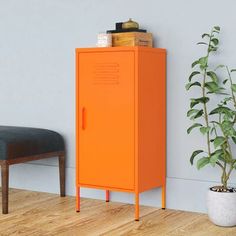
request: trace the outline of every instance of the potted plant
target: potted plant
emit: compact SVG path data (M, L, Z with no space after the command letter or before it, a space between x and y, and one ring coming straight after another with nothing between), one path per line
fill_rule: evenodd
M236 225L236 188L228 186L229 179L236 166L236 158L233 153L232 150L236 142L236 132L235 128L236 120L236 83L233 82L232 73L236 71L235 69L229 69L227 65L210 66L209 61L218 49L219 41L218 37L220 30L220 26L214 26L210 33L204 33L202 36L202 42L197 43L204 46L206 51L205 55L192 63L192 72L186 85L186 90L195 89L199 89L199 97L190 99L190 108L186 115L194 122L187 130L188 135L192 130L197 129L203 134L206 141L206 149L194 150L189 161L192 165L196 161L197 168L200 169L208 165L221 169L221 185L217 186L213 186L208 190L207 201L208 214L211 221L217 225L222 226L232 226ZM220 79L219 72L220 67L224 71L220 73L225 74L224 80Z

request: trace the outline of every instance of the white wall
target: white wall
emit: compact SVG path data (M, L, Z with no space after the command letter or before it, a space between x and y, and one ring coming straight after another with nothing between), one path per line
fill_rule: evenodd
M0 0L0 124L41 127L55 130L61 133L66 139L68 153L67 166L67 193L74 196L75 162L75 101L75 78L74 48L94 46L96 42L96 33L114 28L114 23L118 21L124 21L131 17L139 22L143 28L147 29L155 35L155 46L167 48L168 54L167 98L168 102L167 113L168 134L167 159L167 208L205 212L205 194L208 187L219 181L219 171L210 167L200 171L189 165L189 155L193 149L205 145L201 136L196 133L191 136L186 136L186 128L191 124L185 115L189 104L188 99L190 95L185 92L184 85L190 72L190 65L192 61L202 55L201 47L194 45L200 38L201 33L207 31L214 25L222 26L221 40L222 49L219 54L219 61L223 60L231 66L236 66L236 32L234 27L236 2L232 0L225 2L218 0L200 0L196 1L190 0L148 0L144 1L138 0L43 0L10 0L6 1ZM58 177L56 158L22 165L11 166L11 187L51 192L58 192ZM160 189L141 194L141 204L160 206ZM133 196L128 194L120 193L112 193L111 197L113 201L133 202ZM98 198L104 198L104 193L97 190L83 189L82 196ZM235 182L235 176L231 182Z

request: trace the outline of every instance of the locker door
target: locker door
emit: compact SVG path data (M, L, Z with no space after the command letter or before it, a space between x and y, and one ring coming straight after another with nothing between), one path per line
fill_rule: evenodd
M79 183L95 186L110 187L130 190L134 189L134 52L84 52L79 54L79 148Z

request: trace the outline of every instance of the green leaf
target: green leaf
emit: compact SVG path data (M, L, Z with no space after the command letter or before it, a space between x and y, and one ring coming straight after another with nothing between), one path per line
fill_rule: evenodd
M190 107L191 108L192 108L196 105L200 103L206 103L210 100L209 99L208 97L200 97L202 98L189 99L191 100Z
M192 166L193 164L194 158L199 154L203 152L203 150L197 150L193 152L190 158L190 162Z
M230 111L232 112L225 113L223 117L223 120L228 122L232 122L229 120L233 119L235 115L235 111Z
M223 150L222 152L222 149L219 149L219 152L218 150L211 155L210 158L210 163L212 166L216 166L215 165L219 158L222 154Z
M201 84L198 82L193 82L195 83L190 83L186 84L185 88L187 89L185 90L189 90L192 86L197 86L201 87Z
M220 91L224 89L223 87L220 87L218 91L214 91L212 92L208 91L207 94L211 94L214 93L218 95L230 95L228 93L222 92Z
M227 83L228 79L225 79L223 82L224 85Z
M185 89L188 90L189 90L190 86L191 88L192 83L188 83L185 85Z
M191 82L192 78L196 75L200 74L200 72L198 71L194 71L190 74L189 78L189 82Z
M191 100L190 104L190 108L193 108L195 105L200 104L198 103L200 102L195 99L189 99Z
M189 134L194 128L202 126L200 123L196 123L194 124L187 129L187 133Z
M234 91L232 92L236 92L236 84L232 84L231 87L231 89Z
M210 35L206 33L205 32L202 36L202 38L209 37L210 39Z
M217 83L213 81L211 82L207 82L205 83L205 87L212 93L219 92L221 90Z
M209 127L201 127L200 130L200 132L204 135L209 132L211 128Z
M212 46L214 45L209 45L209 49L208 50L209 52L213 51L217 51L218 47Z
M217 131L215 127L212 127L210 133L211 135L215 132Z
M197 45L209 45L207 43L203 42L198 42Z
M208 157L204 157L200 159L197 161L197 168L198 170L202 168L208 164L209 164L210 160L210 158Z
M231 69L231 72L236 72L236 69Z
M236 137L236 132L234 128L234 122L229 120L224 120L221 125L222 129L223 130L225 135L228 136L233 137L231 136Z
M196 66L198 63L199 65L199 60L197 60L192 63L192 68Z
M214 167L214 164L213 164L217 157L217 160L220 160L224 162L225 160L223 157L224 153L223 149L217 149L216 151L212 153L210 158L212 158L212 160L210 160L210 162Z
M221 123L221 127L222 127L224 131L226 131L232 128L234 124L234 123L230 121L224 121Z
M228 97L224 98L221 102L223 105L227 105L228 102L232 100L232 97Z
M218 125L220 125L220 123L215 121L210 121L210 123ZM215 139L211 140L213 143L214 140Z
M187 113L187 117L189 117L194 114L200 111L197 109L190 109Z
M208 97L202 97L194 100L197 100L201 103L206 103L210 100L209 99Z
M222 158L224 162L228 163L228 164L232 162L232 157L228 151L226 150L224 150L224 153L222 157L219 157L220 160Z
M215 69L215 71L220 68L224 68L226 66L224 65L220 64L222 65L218 65Z
M219 40L216 38L212 38L211 41L216 47L219 43Z
M207 77L208 76L211 78L213 82L218 83L218 78L215 72L211 71L208 71L207 73Z
M203 114L203 110L201 109L202 110L194 109L190 109L187 113L187 117L191 117L189 116L193 115L190 119L192 120L202 116Z
M213 164L215 164L218 160L218 158L219 156L215 154L216 155L212 155L210 159L210 163Z
M211 154L214 155L216 154L219 155L219 156L224 154L224 153L223 149L218 149Z
M189 82L191 82L192 78L196 75L200 74L200 72L198 71L194 71L190 74L189 78Z
M220 27L218 26L214 26L214 28L216 31L220 31Z
M220 146L226 142L224 141L226 141L224 137L220 136L217 136L214 140L214 147L216 148Z
M195 115L191 117L191 120L198 119L196 118L202 117L203 113L203 110L202 109L198 111Z
M236 137L231 137L234 143L236 144Z
M220 114L227 114L230 118L234 118L233 117L235 113L234 111L227 107L223 106L220 106L212 110L209 114L209 115Z
M206 68L207 66L208 57L203 57L199 59L200 68L202 69L202 70Z

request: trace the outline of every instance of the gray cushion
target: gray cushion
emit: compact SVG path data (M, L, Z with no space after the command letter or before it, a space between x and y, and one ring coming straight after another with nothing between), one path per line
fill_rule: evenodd
M49 130L45 129L33 128L24 127L4 126L0 126L0 160L4 160L30 156L40 154L52 152L64 151L65 148L64 141L61 135L56 132Z

